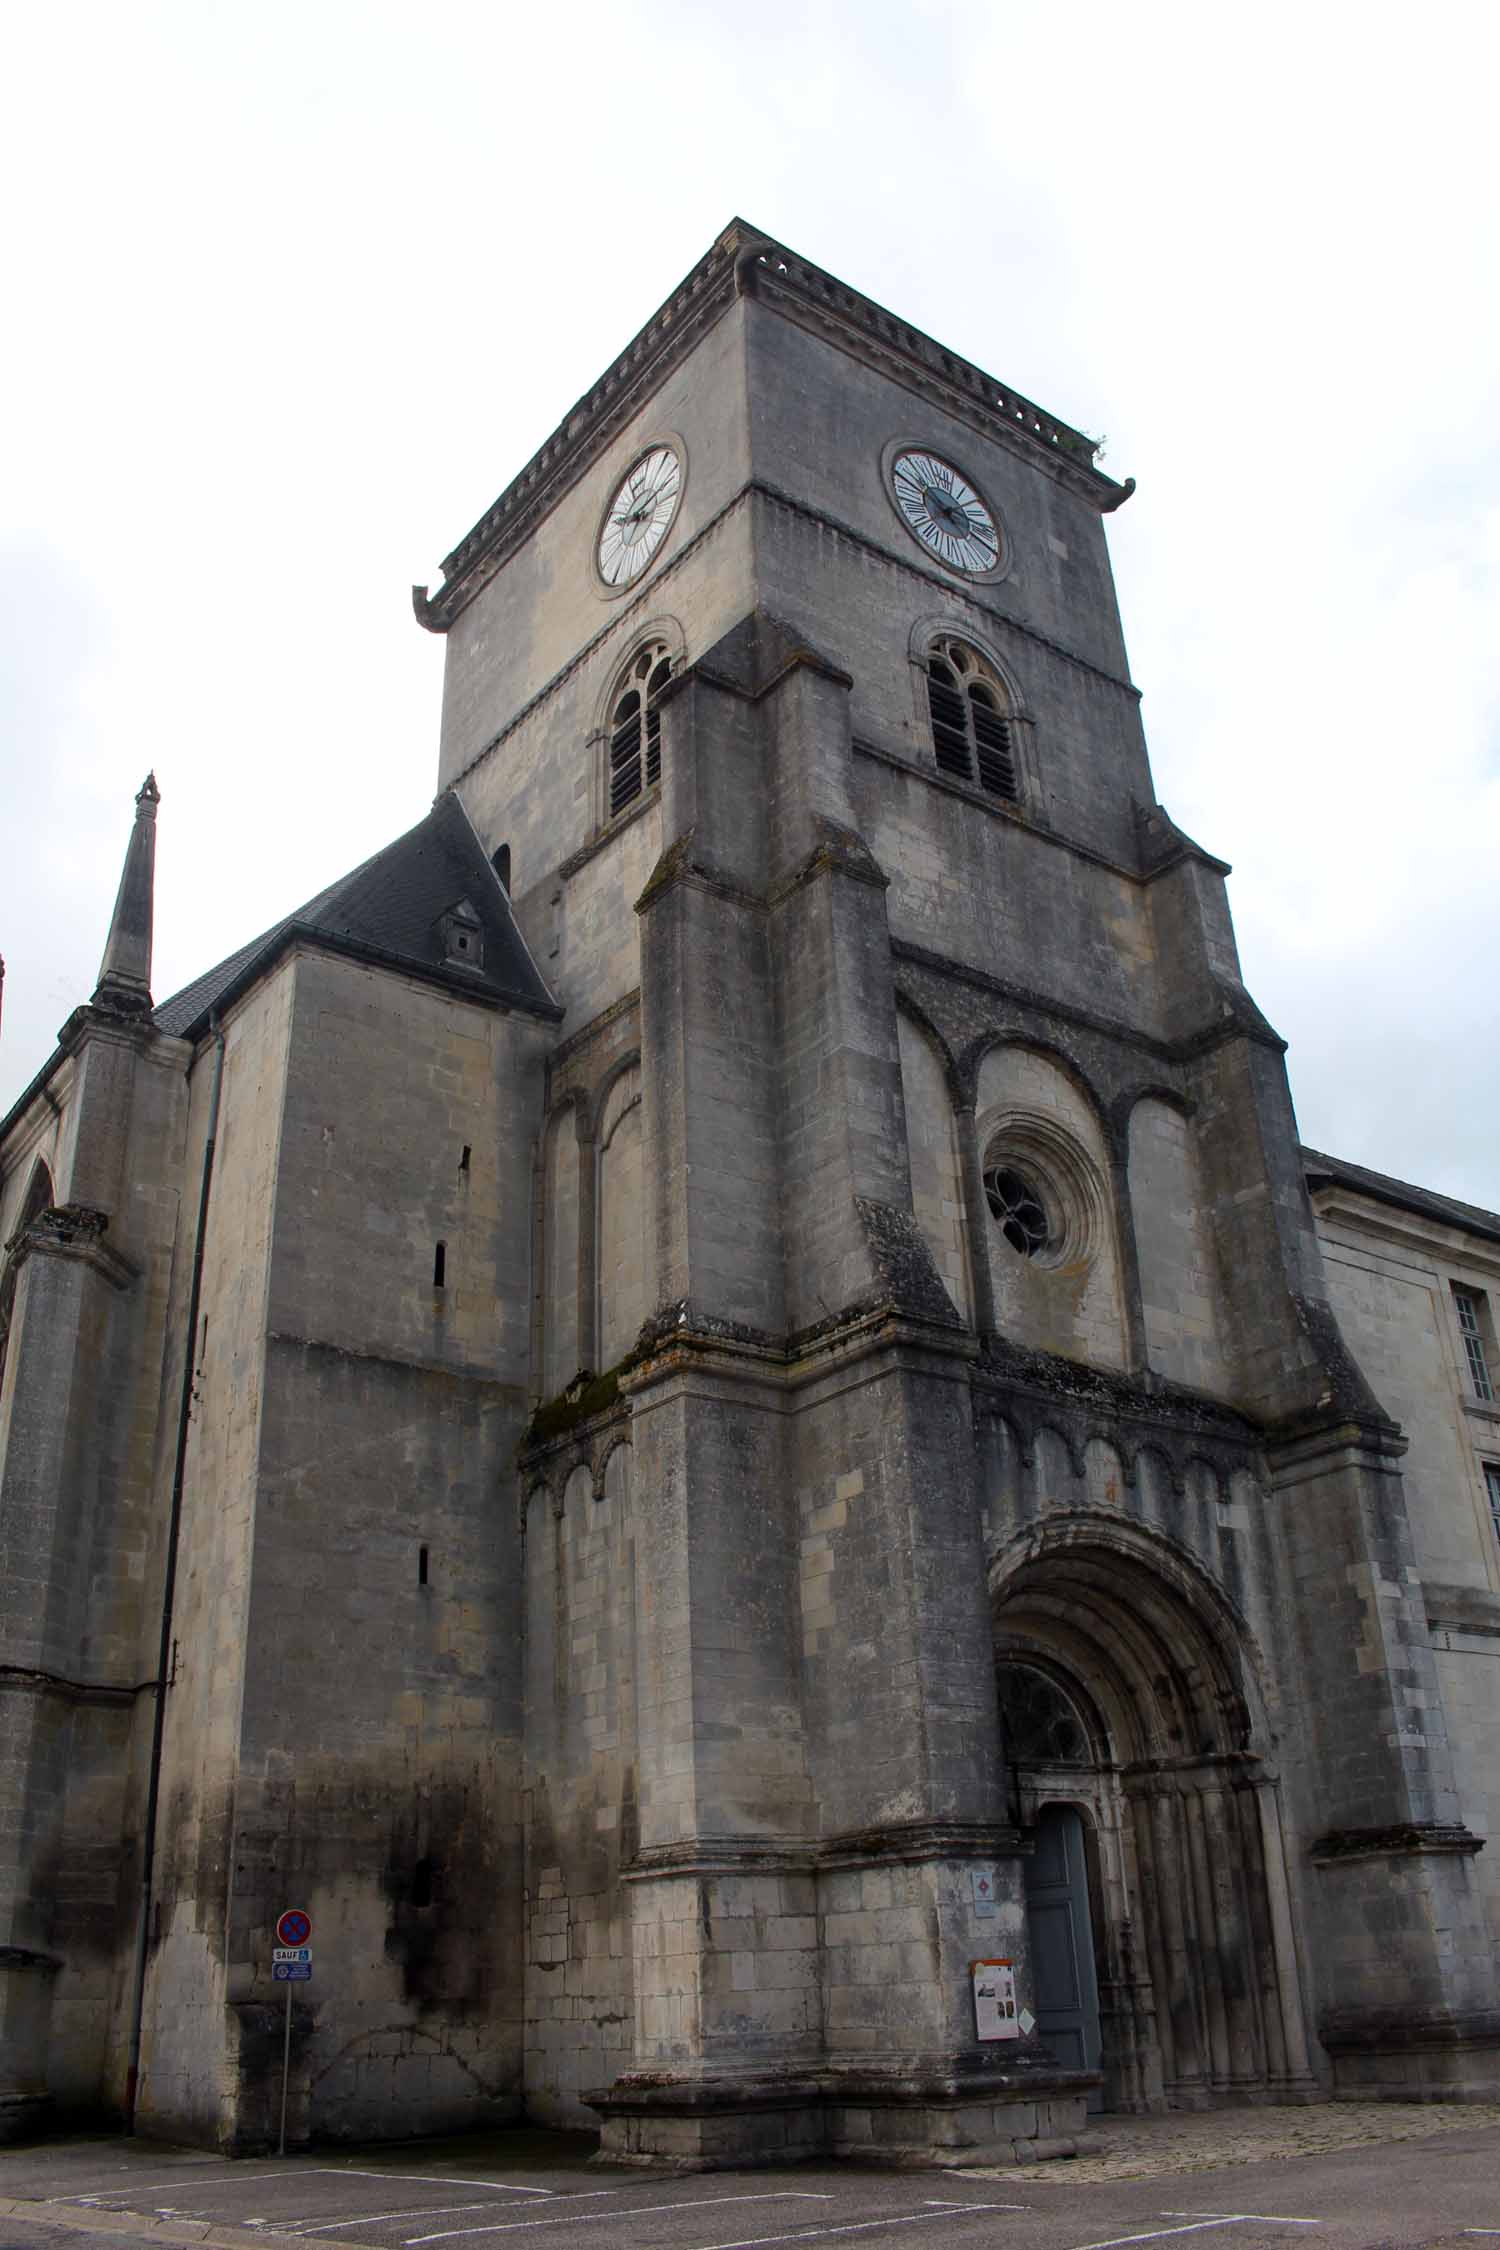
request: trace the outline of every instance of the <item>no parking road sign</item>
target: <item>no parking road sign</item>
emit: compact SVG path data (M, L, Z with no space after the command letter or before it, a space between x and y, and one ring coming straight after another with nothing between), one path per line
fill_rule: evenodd
M272 1977L286 1988L279 2146L279 2154L286 2154L286 2116L292 2017L291 1983L311 1980L311 1917L305 1910L293 1908L281 1912L276 1925L277 1946L273 1951Z

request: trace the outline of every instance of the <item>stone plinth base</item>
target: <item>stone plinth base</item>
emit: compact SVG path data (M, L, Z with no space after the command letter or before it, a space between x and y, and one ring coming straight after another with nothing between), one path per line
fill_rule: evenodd
M604 2119L598 2161L687 2171L781 2163L822 2156L916 2168L1026 2162L1073 2155L1085 2126L1086 2100L1099 2075L1039 2064L1002 2071L869 2070L696 2077L664 2071L632 2073L587 2098Z
M47 2093L0 2092L0 2144L22 2141L45 2135L53 2126L55 2114L52 2099Z
M1393 2011L1343 2012L1327 2017L1319 2032L1334 2064L1334 2099L1362 2100L1487 2102L1500 2100L1500 2012L1452 2013L1414 2010L1404 2015Z

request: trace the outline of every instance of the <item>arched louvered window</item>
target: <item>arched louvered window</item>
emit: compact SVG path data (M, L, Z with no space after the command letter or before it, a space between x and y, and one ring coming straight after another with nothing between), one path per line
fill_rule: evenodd
M1019 767L1007 692L998 678L975 651L958 639L946 638L935 643L927 660L927 686L935 760L940 771L1012 802L1019 798Z
M658 641L640 650L621 678L611 712L609 742L609 815L614 817L660 779L660 719L656 701L673 673L666 646Z

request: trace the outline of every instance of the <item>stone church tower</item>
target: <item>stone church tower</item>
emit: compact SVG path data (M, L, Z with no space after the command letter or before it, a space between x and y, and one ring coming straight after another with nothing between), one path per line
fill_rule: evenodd
M280 1908L311 1913L316 1967L293 2012L293 2131L393 2135L516 2117L597 2123L617 2156L711 2162L818 2151L962 2160L1070 2145L1088 2107L1500 2089L1493 1900L1459 1791L1393 1423L1334 1321L1278 1041L1241 984L1219 863L1155 804L1101 520L1125 498L1077 432L737 221L455 551L418 618L448 639L438 801L421 825L162 1007L149 1000L153 783L146 784L99 989L0 1132L6 1355L0 1413L5 2098L18 2125L46 2101L246 2149L272 2132L283 2020L270 1957Z

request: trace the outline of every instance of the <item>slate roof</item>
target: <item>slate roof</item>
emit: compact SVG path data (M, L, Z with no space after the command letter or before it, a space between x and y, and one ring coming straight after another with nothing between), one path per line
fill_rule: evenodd
M1322 1184L1341 1184L1367 1197L1448 1225L1500 1241L1500 1215L1433 1191L1406 1183L1343 1160L1333 1158L1303 1146L1301 1154L1309 1191Z
M408 970L457 990L554 1018L561 1015L516 925L508 898L458 797L445 792L422 822L157 1007L152 1019L163 1032L191 1038L204 1028L212 1012L260 974L289 941L300 935L380 964ZM441 918L463 899L478 915L483 941L483 968L456 967L446 961Z

